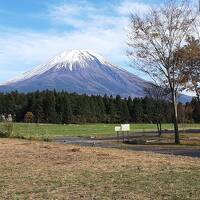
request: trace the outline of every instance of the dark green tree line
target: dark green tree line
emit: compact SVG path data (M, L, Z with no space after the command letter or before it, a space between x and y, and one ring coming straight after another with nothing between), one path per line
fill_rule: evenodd
M157 115L163 123L168 123L172 122L172 110L171 103L163 99L160 100L149 97L141 98L134 98L122 99L119 95L115 97L111 96L95 96L81 95L74 93L70 94L66 92L48 91L28 93L26 94L15 91L8 94L0 93L0 114L6 115L11 114L14 116L14 120L22 123L27 112L33 113L34 117L34 122L39 123L56 123L60 124L79 123L157 123ZM187 115L191 115L186 118L192 121L190 122L199 122L200 116L199 117L200 110L199 105L195 99L190 104L193 112ZM184 108L180 111L183 112Z

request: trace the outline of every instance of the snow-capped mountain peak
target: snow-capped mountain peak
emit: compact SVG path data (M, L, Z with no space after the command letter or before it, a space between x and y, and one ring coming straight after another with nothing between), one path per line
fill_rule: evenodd
M81 68L91 67L92 65L90 64L99 63L104 64L108 63L102 56L91 51L87 50L72 50L70 51L66 51L57 56L51 60L48 64L49 65L56 66L57 69L64 68L68 68L72 71L73 70L78 66Z
M136 97L140 97L144 96L144 87L148 87L149 83L129 72L109 63L104 57L91 51L87 50L73 50L69 51L66 51L51 59L45 64L39 66L34 69L27 72L16 78L11 80L0 86L0 91L8 91L17 90L21 92L29 92L39 90L44 90L48 89L51 90L55 89L59 91L62 90L69 92L75 92L81 94L87 94L102 95L106 94L115 96L119 94L123 97L127 97L129 96Z
M79 50L75 49L70 51L65 51L60 54L49 60L46 64L40 65L32 70L29 71L22 74L22 75L10 80L3 84L4 85L10 84L15 82L24 80L40 75L50 70L57 70L64 69L72 71L77 69L75 68L82 68L82 69L94 66L98 63L104 65L112 66L104 57L96 53L89 50Z
M57 56L51 60L49 64L56 65L54 64L63 63L68 63L72 64L77 63L83 64L85 62L97 60L103 64L107 61L101 56L91 51L87 50L72 50L70 51L66 51Z

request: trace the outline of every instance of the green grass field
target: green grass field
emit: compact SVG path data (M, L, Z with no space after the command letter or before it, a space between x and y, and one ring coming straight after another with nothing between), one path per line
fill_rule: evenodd
M80 137L94 136L98 137L99 136L103 136L114 135L115 133L113 128L118 125L114 124L91 124L77 125L73 124L67 125L63 125L41 124L34 124L18 123L14 123L13 136L22 136L26 138L45 138L49 137L50 138L58 136L82 136ZM131 131L139 132L152 131L156 131L156 125L154 124L131 124ZM179 129L200 129L200 124L181 124ZM163 124L163 130L167 129L168 130L173 129L173 125L171 124ZM4 130L4 124L0 123L0 130Z

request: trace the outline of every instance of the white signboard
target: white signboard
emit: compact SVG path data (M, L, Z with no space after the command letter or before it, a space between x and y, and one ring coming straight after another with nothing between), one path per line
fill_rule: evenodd
M116 126L118 127L115 127L115 131L117 132L121 131L121 127L120 126Z
M130 124L121 124L121 131L130 131Z

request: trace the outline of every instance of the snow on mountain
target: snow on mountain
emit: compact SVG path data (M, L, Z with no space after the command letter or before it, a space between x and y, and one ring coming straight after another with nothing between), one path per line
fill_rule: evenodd
M55 57L47 62L46 64L40 65L34 69L23 74L19 77L13 79L7 82L0 86L0 91L7 92L14 90L17 90L21 92L30 92L32 91L50 89L63 90L69 92L73 92L91 94L98 95L96 94L102 95L106 94L111 95L121 95L122 97L126 97L130 96L135 97L140 97L144 96L144 87L148 87L149 83L129 72L109 63L105 58L95 53L90 51L76 50L66 51Z
M103 57L91 51L75 50L71 50L73 51L66 51L55 57L45 64L44 65L40 65L34 69L30 71L26 72L20 76L10 80L5 83L4 84L4 85L8 85L14 83L18 81L25 80L42 74L53 68L56 70L59 70L63 68L68 69L71 71L75 70L78 66L81 68L91 67L96 61L96 63L98 62L102 64L107 64L111 66Z

